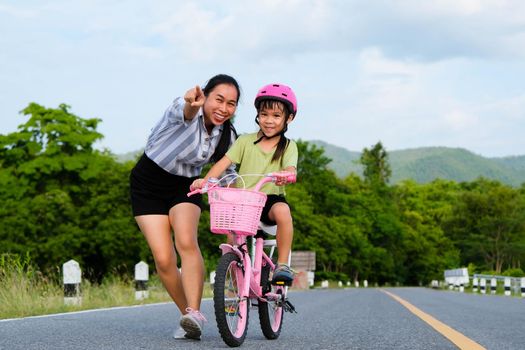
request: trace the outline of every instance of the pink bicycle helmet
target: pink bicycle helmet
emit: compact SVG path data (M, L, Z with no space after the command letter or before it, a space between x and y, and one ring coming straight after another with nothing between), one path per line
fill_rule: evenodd
M254 104L257 109L261 101L266 100L277 100L283 102L294 115L295 116L297 112L297 100L295 95L293 91L290 87L283 84L278 84L269 84L261 88L258 92L255 99Z

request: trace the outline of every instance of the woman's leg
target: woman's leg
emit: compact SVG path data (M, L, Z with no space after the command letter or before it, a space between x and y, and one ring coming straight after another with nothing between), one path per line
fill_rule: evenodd
M177 267L177 257L173 246L173 242L171 236L171 230L168 215L142 215L135 217L137 224L144 235L151 250L154 258L157 272L162 282L168 293L176 304L183 314L188 305L181 280L181 275Z
M276 236L278 255L278 263L285 264L289 264L289 257L293 240L293 222L289 206L285 203L279 202L272 206L268 214L269 219L276 222L277 226L277 232Z
M178 253L181 259L182 283L187 302L187 306L195 310L200 310L200 305L203 291L204 277L204 263L198 243L197 237L198 229L198 224L201 211L199 207L191 203L179 203L170 209L169 216L170 222L175 235L175 245Z

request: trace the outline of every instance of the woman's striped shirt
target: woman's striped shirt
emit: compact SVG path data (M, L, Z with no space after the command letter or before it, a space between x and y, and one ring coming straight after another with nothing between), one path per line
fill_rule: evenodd
M195 118L191 120L185 120L183 111L185 103L184 98L178 97L173 102L167 109L162 118L152 130L147 142L145 149L146 155L158 165L162 168L170 173L181 176L190 177L200 176L203 166L209 162L219 141L224 125L215 126L209 135L204 124L204 117L202 107L198 112ZM230 146L235 140L235 133L231 130L231 141Z

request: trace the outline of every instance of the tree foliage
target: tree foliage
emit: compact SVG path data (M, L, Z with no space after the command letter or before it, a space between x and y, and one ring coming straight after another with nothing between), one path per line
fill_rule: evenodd
M448 223L449 231L456 244L462 251L462 261L471 262L486 269L500 273L505 265L512 268L520 268L521 264L525 242L525 204L523 195L514 189L501 183L481 178L471 183L465 184L458 195L458 199L455 203L453 213L450 217Z
M19 126L17 131L6 135L0 135L0 197L3 204L0 210L0 245L3 252L23 254L29 252L41 269L51 269L72 258L89 267L87 274L94 279L99 279L108 272L131 267L140 257L147 257L147 249L140 234L134 224L130 209L127 180L131 164L118 164L109 153L94 150L93 144L103 136L96 131L99 119L83 119L69 112L69 106L61 105L56 109L51 109L32 103L22 111L30 120Z
M364 150L360 160L364 172L362 178L354 173L341 180L326 166L331 162L322 149L303 141L298 141L299 154L298 183L286 189L294 220L294 249L316 251L317 275L345 280L367 279L371 282L386 283L423 284L442 277L443 270L471 264L480 271L505 271L513 275L522 269L525 256L525 184L518 189L483 179L462 183L439 180L424 185L408 180L394 186L388 185L391 173L387 152L380 142ZM32 103L22 111L27 121L14 132L0 137L0 253L29 254L42 270L55 269L71 257L79 261L90 278L98 280L109 273L129 272L139 260L146 260L153 266L150 251L132 216L129 199L129 174L134 162L118 163L108 151L95 151L94 144L103 137L97 130L99 119L83 119L71 113L67 104L51 109ZM218 246L226 237L209 233L209 212L204 210L199 226L199 240L207 270L212 270L221 253Z
M391 168L388 162L388 154L380 141L371 148L372 149L365 148L361 154L360 161L364 168L363 173L365 179L372 187L384 187L389 182L391 175Z

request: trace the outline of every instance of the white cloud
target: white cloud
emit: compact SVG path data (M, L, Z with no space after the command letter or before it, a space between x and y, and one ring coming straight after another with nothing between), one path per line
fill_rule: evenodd
M326 39L326 35L330 30L332 16L329 5L324 1L294 1L285 2L279 1L260 1L251 3L248 10L245 2L230 2L224 3L222 8L211 8L201 3L189 3L169 10L168 15L162 18L153 28L153 32L166 38L176 48L178 57L185 57L190 60L211 61L218 59L223 60L241 56L246 59L262 60L266 57L282 57L298 52L314 50Z
M0 4L0 14L5 14L5 15L19 19L28 19L36 17L37 14L36 11L27 9L28 8L22 8L18 6L13 6L2 4Z
M382 113L387 113L397 110L401 110L409 108L413 103L420 91L419 78L423 69L421 65L415 63L392 59L385 57L379 48L367 48L361 52L358 58L359 74L354 91L356 97L355 101L359 108L363 109L376 111Z
M176 49L178 55L187 56L191 59L197 59L208 61L215 59L215 52L222 46L222 50L228 50L234 45L225 40L221 36L224 31L232 26L232 16L219 17L212 11L200 9L195 3L187 3L174 10L172 14L165 18L162 22L155 26L154 32L165 36Z
M460 131L469 128L477 128L478 124L478 118L472 115L460 110L453 110L443 115L443 119L447 127L451 128L455 131Z
M71 104L75 113L87 117L103 117L102 130L107 146L121 152L138 148L170 100L194 84L201 84L214 74L222 72L234 75L240 81L244 94L236 123L242 133L254 129L252 99L258 87L273 80L291 84L299 96L300 115L289 131L293 137L307 139L319 138L357 151L382 139L388 149L437 145L459 146L488 154L507 154L509 150L524 149L525 92L523 86L525 78L525 2L518 0L433 0L375 1L347 0L231 1L218 3L211 0L177 2L157 0L150 3L138 1L114 2L101 1L75 2L59 0L0 5L0 30L11 33L0 37L0 119L0 134L11 130L23 119L13 117L32 100L53 108L62 101ZM122 123L133 132L133 137L120 133Z

